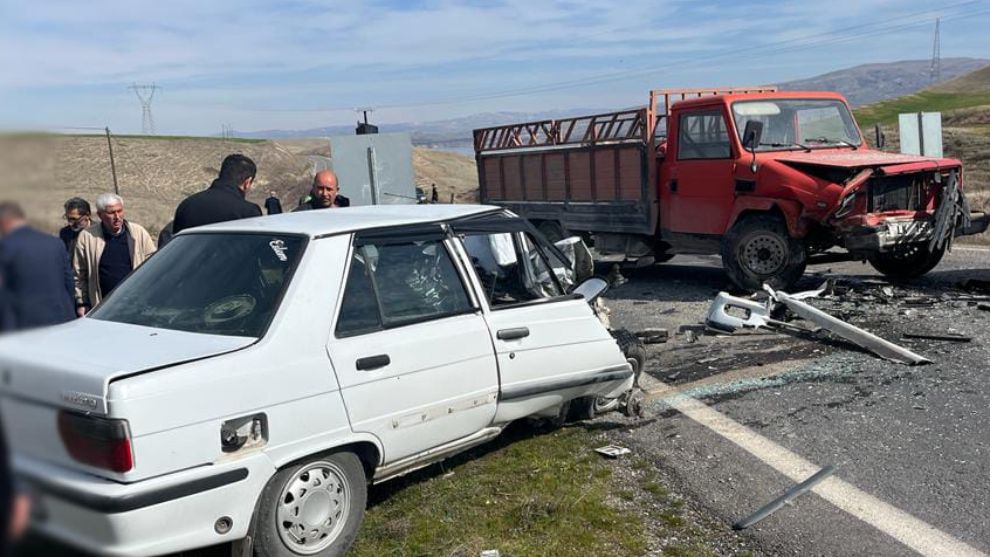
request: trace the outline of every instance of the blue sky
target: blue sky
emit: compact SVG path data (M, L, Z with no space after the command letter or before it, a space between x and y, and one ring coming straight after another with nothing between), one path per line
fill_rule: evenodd
M862 63L929 58L935 17L942 15L942 56L990 57L990 0L963 2L959 0L698 1L508 0L331 1L177 0L146 2L139 0L0 0L0 127L40 129L107 125L119 133L141 131L141 109L128 84L154 82L164 88L153 104L158 133L216 134L225 123L239 130L296 129L353 123L352 106L376 106L378 122L429 121L479 112L584 107L625 107L644 103L649 89L658 87L748 85L802 78Z

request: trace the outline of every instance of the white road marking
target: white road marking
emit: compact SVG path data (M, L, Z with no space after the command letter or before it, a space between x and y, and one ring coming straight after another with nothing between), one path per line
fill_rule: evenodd
M844 480L832 476L813 488L814 492L835 506L894 538L924 556L989 557L984 553L893 506L862 491ZM803 481L821 468L793 452L758 434L698 400L672 391L670 387L661 383L658 387L651 390L648 394L661 399L669 406L743 449L795 482Z
M964 251L981 252L985 253L990 252L990 248L985 247L965 246L957 246L952 246L952 251Z

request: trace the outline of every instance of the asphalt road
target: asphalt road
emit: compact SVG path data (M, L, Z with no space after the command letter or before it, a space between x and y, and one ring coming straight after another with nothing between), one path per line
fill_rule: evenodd
M990 375L987 368L990 313L960 298L966 294L957 284L968 277L990 280L990 251L958 247L934 272L911 284L894 286L894 298L887 298L873 268L856 262L813 267L800 286L810 288L832 275L854 284L853 294L810 301L813 305L933 359L933 365L911 367L879 359L844 342L769 333L722 336L673 334L701 322L715 292L728 286L717 257L681 257L661 266L624 272L629 282L608 292L613 324L637 330L647 327L667 327L673 336L666 344L650 345L647 388L662 392L648 410L661 418L646 427L616 433L616 442L625 444L667 473L683 495L726 527L751 513L823 465L837 466L837 477L739 535L747 546L767 555L953 555L990 553L990 430ZM903 332L945 333L951 330L973 337L970 343L903 339ZM910 306L908 297L935 296L939 301L929 306ZM674 408L685 401L705 403L691 416Z

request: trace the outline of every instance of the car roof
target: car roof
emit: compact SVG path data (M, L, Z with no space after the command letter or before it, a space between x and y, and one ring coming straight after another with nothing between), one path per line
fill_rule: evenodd
M420 204L367 206L313 210L236 220L199 227L183 231L180 236L188 233L257 232L287 234L302 234L312 238L386 227L444 222L483 214L504 211L500 207L480 205Z

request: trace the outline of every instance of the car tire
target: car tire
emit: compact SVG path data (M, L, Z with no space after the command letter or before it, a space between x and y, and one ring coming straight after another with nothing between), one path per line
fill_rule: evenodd
M773 289L787 290L801 278L807 265L807 253L802 241L791 237L785 224L781 218L767 214L746 217L735 224L723 238L721 253L724 268L733 284L739 289L751 292L761 290L764 284L769 284Z
M310 458L279 470L269 481L261 495L250 532L256 557L339 557L344 555L355 540L363 518L367 501L367 477L359 456L349 452L338 452Z
M877 271L894 280L908 280L920 277L935 268L944 256L945 247L930 252L926 244L916 244L905 248L885 253L877 253L868 257L868 261Z
M629 363L633 367L634 377L634 389L638 387L641 374L645 365L646 355L646 349L641 339L626 329L611 330L611 334ZM583 420L592 419L599 415L616 410L621 402L621 398L611 398L600 396L593 396L589 397L583 397L577 405L575 418Z

